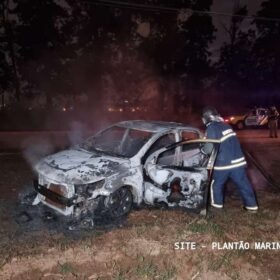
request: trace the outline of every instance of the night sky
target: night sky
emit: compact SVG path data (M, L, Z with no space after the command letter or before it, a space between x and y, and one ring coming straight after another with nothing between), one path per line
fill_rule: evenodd
M250 15L254 16L260 8L263 1L264 0L225 0L227 1L221 0L213 0L213 4L211 10L211 11L216 12L232 14L235 3L239 2L241 7L242 6L246 5L248 10L248 15ZM211 51L213 52L213 60L217 59L219 54L220 48L223 42L227 40L227 35L223 27L222 28L222 24L229 25L231 19L230 17L222 16L213 16L213 21L217 29L215 42L213 43L211 47ZM248 28L250 21L249 19L244 21L243 27L244 29Z

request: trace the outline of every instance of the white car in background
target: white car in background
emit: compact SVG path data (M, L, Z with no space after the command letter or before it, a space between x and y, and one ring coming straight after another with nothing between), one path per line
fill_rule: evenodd
M206 214L207 197L210 175L219 145L217 141L202 139L203 135L198 129L178 123L166 122L134 121L125 121L113 125L89 138L80 145L43 158L35 167L38 174L38 180L35 184L36 196L33 205L41 203L61 214L72 218L93 217L97 212L108 216L113 219L126 215L131 209L133 204L164 205L168 207L180 207L184 209Z
M235 127L240 130L246 128L248 128L267 127L268 123L268 109L262 108L254 108L245 114L237 115L233 115L225 117L224 118L225 122Z

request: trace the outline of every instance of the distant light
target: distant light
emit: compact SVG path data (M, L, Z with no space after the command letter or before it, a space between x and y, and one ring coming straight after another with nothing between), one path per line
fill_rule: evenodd
M128 103L129 101L128 100L124 100L124 103Z
M226 123L229 122L229 119L224 119L224 120Z
M235 119L234 117L230 117L230 119L231 121Z
M123 112L123 109L121 108L118 109L120 110L118 111Z
M133 109L132 107L131 112L135 112L136 111L134 107Z
M63 107L62 110L64 112L68 111L67 110L66 107Z
M113 108L109 107L108 110L109 112L113 112L115 110Z

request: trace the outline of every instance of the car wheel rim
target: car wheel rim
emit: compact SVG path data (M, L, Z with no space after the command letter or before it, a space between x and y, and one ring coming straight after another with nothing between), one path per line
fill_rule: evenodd
M132 201L132 196L129 190L125 188L121 188L109 197L107 204L111 211L111 212L115 217L122 216L128 213L131 207Z

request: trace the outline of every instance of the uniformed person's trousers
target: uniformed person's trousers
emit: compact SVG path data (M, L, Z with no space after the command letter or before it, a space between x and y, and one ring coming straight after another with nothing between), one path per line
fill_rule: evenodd
M277 133L278 125L278 121L276 120L270 120L268 124L270 133L270 137L273 138L273 137L277 138L278 137Z
M248 179L246 172L245 167L240 167L224 170L214 170L210 189L211 199L211 205L217 208L222 208L224 200L224 187L227 180L230 179L235 183L239 193L243 201L244 206L249 210L256 210L258 209L255 195L252 187Z

